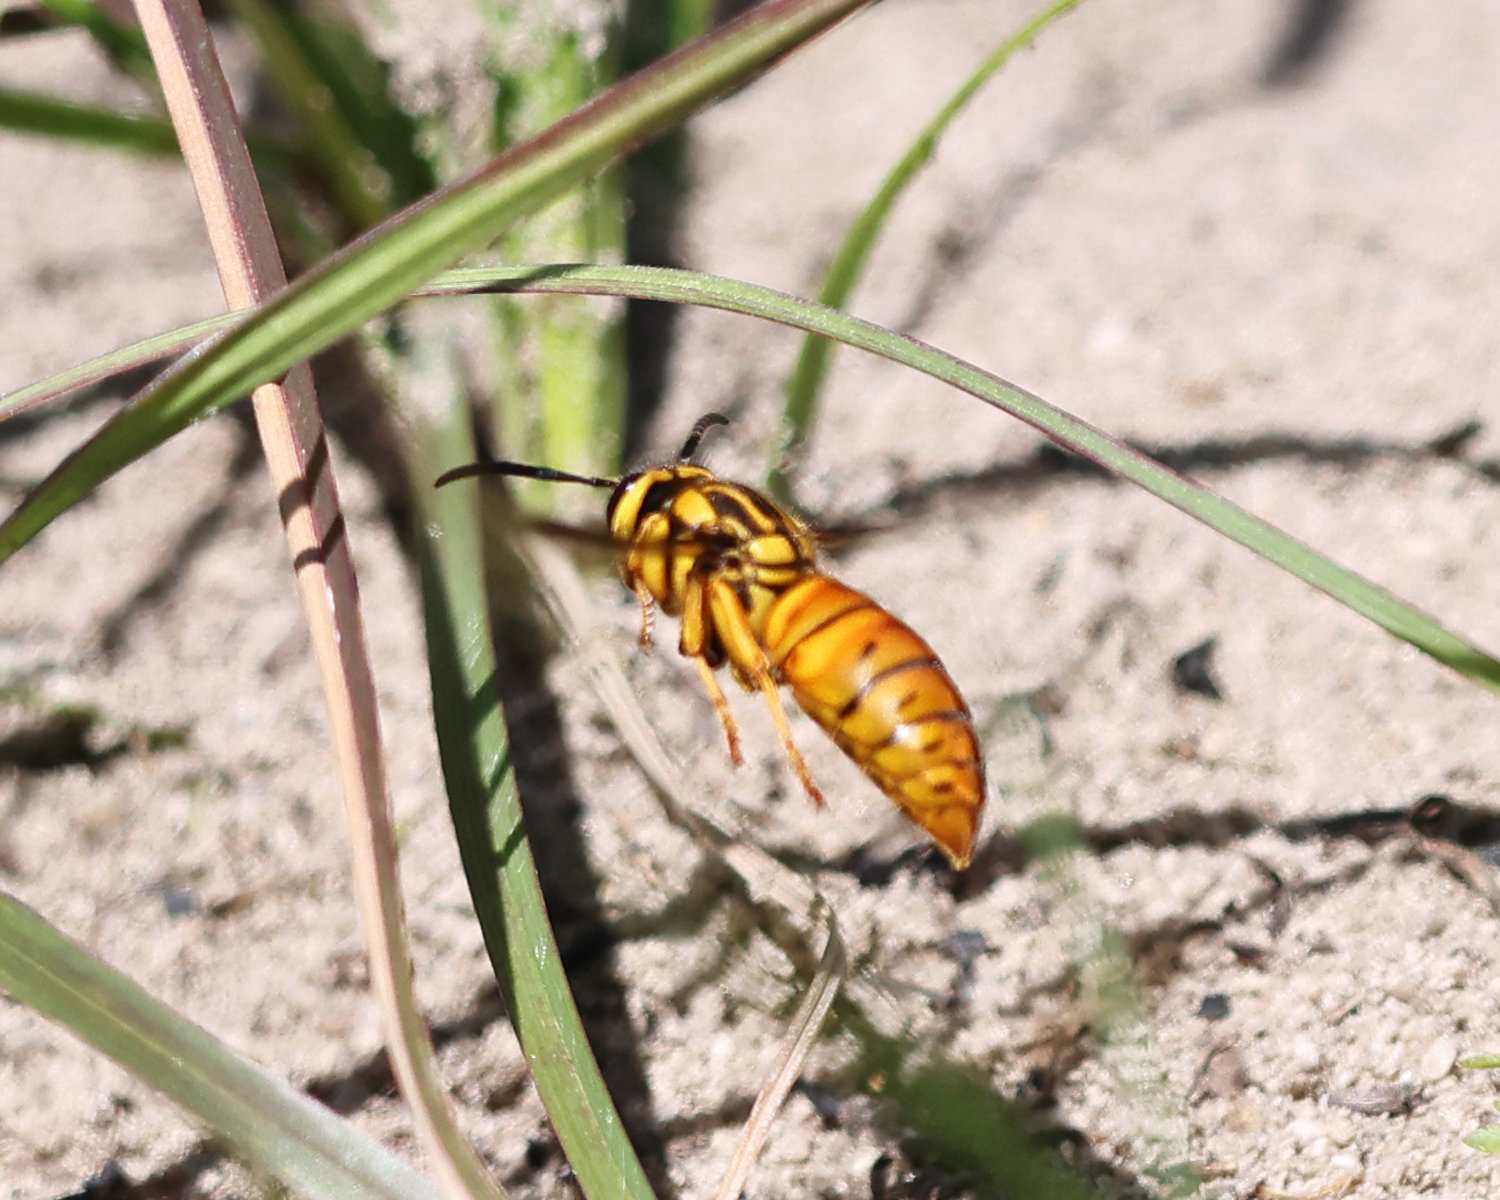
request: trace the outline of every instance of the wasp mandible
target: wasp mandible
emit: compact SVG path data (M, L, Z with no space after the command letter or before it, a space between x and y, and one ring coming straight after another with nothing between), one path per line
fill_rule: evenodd
M719 413L699 419L674 463L610 479L577 475L540 466L502 461L477 462L443 473L434 486L473 476L499 474L612 489L605 513L623 581L639 599L642 613L641 645L650 646L655 607L681 620L679 651L694 662L726 736L732 761L741 764L738 731L714 671L725 664L742 688L764 695L785 752L806 791L820 807L826 803L795 744L778 688L787 685L798 704L905 814L928 832L957 870L969 864L986 789L981 751L969 709L937 655L918 634L871 599L819 570L815 537L806 524L751 487L724 480L691 460L708 428L729 422Z

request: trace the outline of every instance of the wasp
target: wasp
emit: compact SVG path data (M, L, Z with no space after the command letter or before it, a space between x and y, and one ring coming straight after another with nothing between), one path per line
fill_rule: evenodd
M785 753L804 788L820 808L825 802L793 740L779 689L787 686L799 706L909 818L928 832L956 870L968 866L985 795L984 764L969 708L935 652L916 632L873 600L824 573L818 566L816 539L808 525L755 489L726 480L691 461L707 429L728 419L712 412L698 421L674 462L612 479L577 475L546 467L503 461L476 462L443 473L434 486L475 475L500 474L611 489L605 515L622 579L639 600L642 614L641 645L649 648L656 608L680 620L679 651L695 665L722 726L734 765L742 763L738 732L715 671L725 665L743 689L764 695Z

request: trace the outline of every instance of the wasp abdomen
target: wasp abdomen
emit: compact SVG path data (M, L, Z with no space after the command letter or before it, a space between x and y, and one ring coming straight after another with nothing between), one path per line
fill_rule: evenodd
M960 868L968 863L985 793L979 746L967 706L931 647L905 624L864 595L825 575L807 575L780 594L765 614L761 637L775 674L792 689L797 702L901 809L925 828Z

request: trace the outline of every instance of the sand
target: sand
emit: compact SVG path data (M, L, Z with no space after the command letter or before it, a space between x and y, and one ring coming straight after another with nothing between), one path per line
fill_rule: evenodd
M1046 456L1032 430L919 376L846 350L839 355L798 496L817 517L894 523L829 564L929 638L984 722L996 785L975 869L955 882L884 799L800 716L793 728L832 804L818 813L799 792L758 704L734 696L749 762L733 774L690 667L669 653L633 655L631 599L600 575L591 594L669 751L725 820L809 875L836 905L866 987L1005 1095L1034 1101L1118 1194L1150 1194L1152 1154L1187 1153L1209 1196L1483 1197L1497 1193L1500 1167L1459 1140L1494 1117L1495 1079L1454 1062L1500 1044L1494 868L1387 815L1436 792L1481 812L1500 804L1491 696L1154 499ZM897 212L853 309L962 355L1145 447L1491 648L1500 571L1500 433L1484 422L1500 296L1499 15L1486 3L1333 5L1329 35L1296 60L1294 7L1252 3L1129 5L1092 0L978 98ZM0 572L1 748L0 885L257 1061L351 1110L360 1126L414 1154L403 1110L366 1069L381 1045L353 910L327 723L268 484L244 424L227 415L194 427L60 519ZM660 813L573 657L553 663L553 699L517 716L539 759L533 826L590 1027L662 1196L700 1197L715 1187L784 1026L787 967ZM810 295L845 223L955 83L1027 13L1023 4L893 0L849 23L694 121L679 253L683 264ZM377 479L335 441L383 709L418 983L462 1125L516 1196L567 1196L573 1188L499 1006L463 883L438 777L414 580ZM181 168L7 135L0 144L0 390L219 309L211 261ZM51 1200L115 1165L143 1196L259 1197L266 1182L206 1149L206 1132L117 1067L19 1006L0 1001L0 1198ZM846 1075L847 1046L831 1041L812 1058L748 1184L750 1196L850 1196L963 1194ZM722 314L684 313L647 454L666 455L708 407L735 418L707 459L730 476L758 471L797 341L784 331ZM1092 919L1119 927L1139 976L1145 1024L1103 1045L1067 963ZM130 96L76 37L52 34L0 46L4 81L118 103ZM0 485L16 497L113 410L109 396L2 429ZM1075 814L1096 850L1071 868L1082 895L1007 851L1018 825L1049 808ZM1217 700L1178 684L1173 660L1209 639ZM64 704L93 715L40 728Z

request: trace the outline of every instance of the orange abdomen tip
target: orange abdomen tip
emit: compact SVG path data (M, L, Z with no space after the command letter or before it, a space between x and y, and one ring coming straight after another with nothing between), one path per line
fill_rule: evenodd
M931 647L903 622L860 593L827 576L811 575L788 588L766 612L764 642L779 679L790 687L798 703L910 819L927 831L957 870L969 865L985 796L982 756L968 707Z

